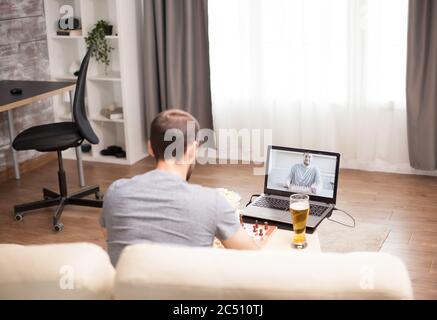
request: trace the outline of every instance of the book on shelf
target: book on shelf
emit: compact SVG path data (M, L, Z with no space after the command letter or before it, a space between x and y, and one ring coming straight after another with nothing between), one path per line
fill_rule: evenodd
M73 30L57 30L56 35L61 36L82 36L82 30L80 29L75 29Z
M112 104L106 108L102 109L101 112L102 116L103 116L111 120L122 120L123 118L123 108L121 107L114 107L116 106Z

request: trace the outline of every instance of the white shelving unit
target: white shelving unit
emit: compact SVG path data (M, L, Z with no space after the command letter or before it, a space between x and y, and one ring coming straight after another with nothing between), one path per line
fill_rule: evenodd
M74 62L80 63L86 52L85 38L98 20L104 20L113 26L113 35L106 37L114 49L111 53L111 63L106 73L104 66L92 59L89 65L86 89L86 103L88 116L92 126L101 141L98 145L92 145L91 153L83 153L83 160L131 165L147 156L142 88L141 61L141 40L139 36L140 21L140 1L132 0L44 0L51 76L53 80L68 80L75 81L76 77L69 73L70 65ZM58 21L62 15L59 9L65 5L72 6L74 17L80 20L82 31L82 36L56 36ZM70 102L68 96L54 98L54 107L55 121L71 121ZM102 115L100 111L112 104L123 108L123 119L117 120L110 120ZM126 158L116 158L112 156L102 156L99 151L111 145L119 145L126 151ZM74 150L66 150L64 154L65 158L75 158Z

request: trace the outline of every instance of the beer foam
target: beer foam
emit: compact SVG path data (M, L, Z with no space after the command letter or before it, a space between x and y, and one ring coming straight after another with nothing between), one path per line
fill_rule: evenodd
M307 210L309 207L309 203L307 202L295 202L290 204L290 208L293 210L299 211L302 210Z

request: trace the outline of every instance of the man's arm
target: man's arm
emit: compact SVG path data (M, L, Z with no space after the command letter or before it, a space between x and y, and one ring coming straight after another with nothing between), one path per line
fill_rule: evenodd
M290 188L293 184L292 178L293 180L294 173L296 169L296 165L293 165L290 170L290 172L287 177L285 181L285 184L284 184L286 188L290 189Z
M215 236L221 241L225 248L246 250L259 249L255 242L242 227L239 219L235 211L235 210L225 198L224 196L216 192L216 227Z
M290 172L284 182L284 187L286 188L290 188L291 174Z
M318 167L315 167L315 175L313 184L311 186L311 190L313 193L317 193L319 188L322 184L322 180L321 173Z
M255 242L247 233L241 226L236 233L232 236L225 240L221 241L225 248L229 249L248 250L255 250L259 249L259 247Z

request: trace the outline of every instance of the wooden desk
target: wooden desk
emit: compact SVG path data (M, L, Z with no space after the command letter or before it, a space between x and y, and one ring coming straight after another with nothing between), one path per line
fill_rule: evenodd
M13 160L15 174L15 178L19 181L20 177L19 165L16 152L12 147L12 143L16 135L14 126L13 115L13 109L18 108L43 99L69 92L71 108L73 101L73 96L72 92L75 88L75 83L71 82L43 81L31 81L8 80L4 81L0 81L0 112L7 112L8 120L8 125L12 156ZM76 153L77 163L80 185L81 187L85 186L85 182L84 178L80 147L76 147ZM22 88L22 94L12 95L9 91L14 88Z

